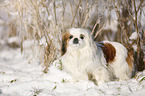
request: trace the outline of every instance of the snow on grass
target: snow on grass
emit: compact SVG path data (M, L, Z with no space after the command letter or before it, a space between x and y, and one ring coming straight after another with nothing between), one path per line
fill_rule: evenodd
M137 78L138 79L131 79L127 81L113 81L97 86L91 81L84 81L78 82L72 83L74 82L68 83L63 83L63 79L66 78L70 78L69 74L66 73L59 69L58 70L59 64L59 60L56 60L53 64L49 69L49 72L46 74L42 72L43 70L42 64L35 58L29 57L27 56L32 54L31 51L25 52L26 56L20 52L20 48L14 49L12 49L8 47L4 48L4 49L0 50L0 96L100 96L98 95L103 96L105 95L110 96L137 96L144 96L145 88L145 81L143 80L145 75L145 71L138 73ZM140 83L138 81L142 80Z
M129 39L134 40L136 40L138 36L137 33L138 32L133 32L129 38Z

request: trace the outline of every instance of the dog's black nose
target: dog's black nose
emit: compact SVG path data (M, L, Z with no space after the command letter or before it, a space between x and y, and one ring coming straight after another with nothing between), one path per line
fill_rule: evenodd
M73 42L74 44L78 44L79 43L78 40L79 42L78 38L74 38Z

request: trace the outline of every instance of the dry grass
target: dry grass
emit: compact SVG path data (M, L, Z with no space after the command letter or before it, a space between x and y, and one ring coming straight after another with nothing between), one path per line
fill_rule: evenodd
M21 42L21 51L23 51L23 44L24 40L32 39L38 41L38 44L42 38L45 38L47 46L43 45L36 45L39 46L42 50L43 48L43 56L44 60L42 60L44 64L45 68L44 67L44 72L47 72L48 68L52 62L60 56L59 53L60 46L61 42L61 36L66 28L75 27L88 27L87 24L91 16L92 13L93 15L96 10L97 7L98 9L98 4L105 1L87 0L86 1L80 0L37 0L37 2L34 0L14 0L8 1L10 0L4 0L7 2L4 2L3 6L9 14L15 18L15 20L8 26L10 27L9 34L11 36L18 34L19 34L22 39ZM107 9L105 8L102 10L104 11ZM106 7L107 3L105 3Z
M123 0L122 2L114 0L101 0L46 0L4 0L7 1L3 3L2 7L5 8L6 12L15 19L13 19L14 21L10 23L10 36L16 35L20 35L21 39L21 51L23 51L23 44L24 40L32 39L38 41L39 44L41 40L41 39L45 37L46 45L48 46L36 44L43 50L43 56L44 60L42 60L45 67L43 72L47 72L49 67L52 62L60 57L60 51L59 51L61 43L61 38L62 34L66 31L64 30L71 27L80 27L87 28L91 30L95 40L99 41L103 40L104 36L107 36L107 38L113 40L121 42L130 50L131 50L133 54L135 51L131 49L133 44L137 44L137 54L135 58L140 58L140 61L135 61L138 66L142 60L142 55L143 39L141 35L140 37L140 33L143 34L142 28L140 24L141 13L145 3L143 0L137 2L140 2L138 6L136 7L135 3L136 4L135 0ZM111 16L113 10L115 10L117 18L116 18L118 22L117 29L115 32L110 28L108 29L104 29L105 26L106 28L106 23L109 24L112 22ZM134 31L136 30L138 34L138 38L135 42L130 44L129 36L130 36L133 31ZM109 36L115 33L116 33L114 37ZM128 3L131 2L133 3Z
M143 28L144 25L141 24L141 19L143 12L143 8L145 7L144 4L145 4L144 0L137 1L135 0L125 0L122 2L118 1L116 4L115 0L113 1L114 3L114 7L115 7L118 20L120 29L122 31L118 32L119 33L121 32L121 42L125 45L132 55L134 55L135 65L136 71L141 71L145 69L145 65L143 59L144 59L143 46L144 46L143 41L144 37L143 36L144 33ZM133 42L130 42L129 37L135 30L137 33L137 39L132 41ZM135 43L137 46L137 50L135 51L132 46L134 45ZM120 8L121 10L121 11L119 10Z

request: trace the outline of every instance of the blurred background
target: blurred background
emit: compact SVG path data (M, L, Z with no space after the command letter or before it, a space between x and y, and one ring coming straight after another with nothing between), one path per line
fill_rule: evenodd
M28 47L33 51L32 57L40 59L40 61L44 66L44 72L46 73L48 70L48 68L52 62L60 57L60 52L61 38L63 34L67 28L76 27L80 27L89 29L95 41L99 42L104 40L117 41L122 43L129 51L134 57L135 68L136 71L140 71L144 70L145 66L145 55L144 57L145 51L145 0L0 0L0 52L4 48L9 47L14 49L21 48L21 53L24 54Z

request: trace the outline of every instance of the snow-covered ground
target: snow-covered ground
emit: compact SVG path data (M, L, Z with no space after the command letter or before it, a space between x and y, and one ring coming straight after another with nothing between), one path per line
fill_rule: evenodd
M63 71L58 69L55 65L57 65L57 61L53 63L53 64L50 68L48 73L44 73L42 72L43 68L39 61L35 58L31 57L31 53L32 54L30 50L26 50L29 51L24 53L26 54L21 54L20 48L13 48L15 49L8 47L3 41L3 45L1 42L0 46L4 45L0 50L0 96L105 96L103 95L110 96L144 96L145 92L145 80L139 83L141 79L145 78L145 71L138 73L136 79L131 79L127 81L113 81L97 86L91 81L85 81L73 83L64 83L62 82L64 78L68 78L70 76L64 72Z

